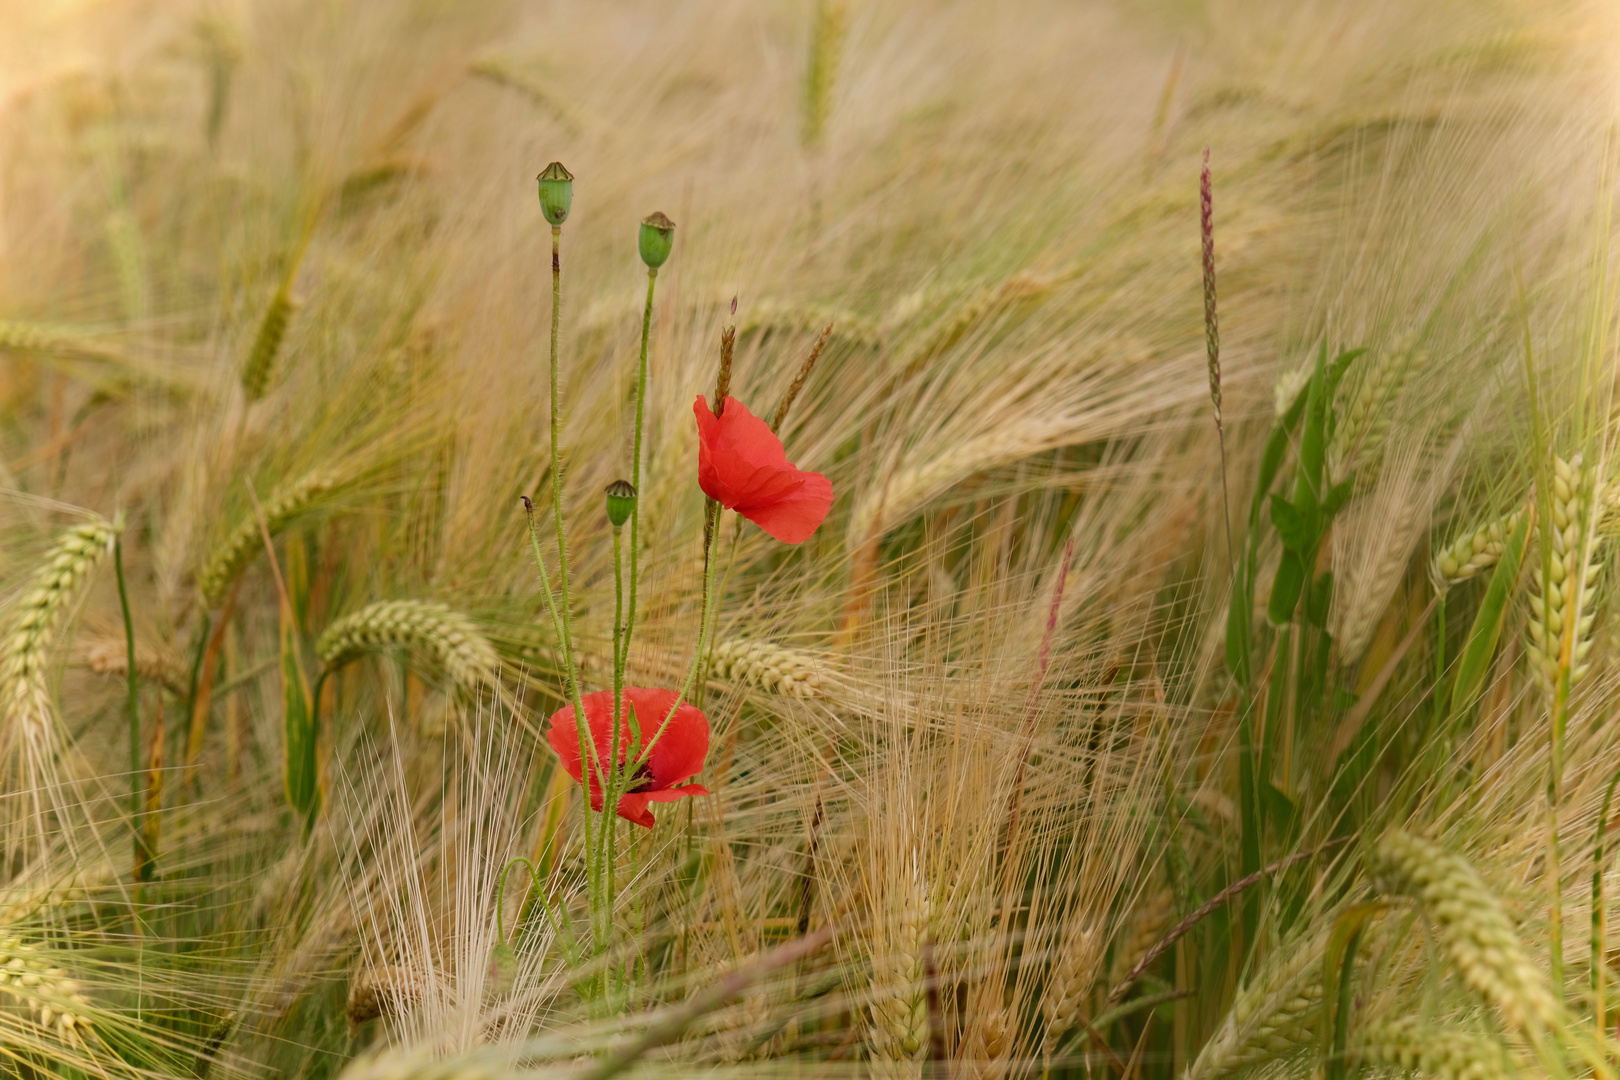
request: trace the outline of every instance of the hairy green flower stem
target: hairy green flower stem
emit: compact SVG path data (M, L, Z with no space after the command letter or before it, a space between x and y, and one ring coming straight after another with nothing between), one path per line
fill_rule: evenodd
M544 562L539 536L539 526L534 514L532 501L523 497L533 553L542 584L542 597L563 654L565 687L569 701L574 709L583 773L601 778L603 770L590 737L570 641ZM595 871L601 844L593 845L588 797L584 815L584 844L587 862L587 885L591 900L593 931L599 926L601 901L597 892ZM607 941L605 935L592 943L598 952L605 950ZM588 794L588 778L584 783Z
M550 334L549 382L552 507L558 564L558 587L554 596L541 558L531 513L531 539L545 588L546 601L563 654L570 699L573 704L583 773L586 763L606 796L610 787L615 755L610 749L609 761L603 764L595 750L583 704L572 633L572 608L562 490L562 461L560 453L560 309L561 303L560 224L552 225L552 300ZM592 925L592 947L599 956L611 946L612 914L613 804L605 801L594 849L591 841L588 805L585 814L585 840ZM611 746L616 746L617 724Z
M637 386L631 484L639 494L642 488L641 479L642 444L651 323L657 268L649 268L647 289L642 326ZM629 646L636 618L639 557L639 498L630 515L630 558L629 595L625 628L615 660L615 671L620 677L627 663Z

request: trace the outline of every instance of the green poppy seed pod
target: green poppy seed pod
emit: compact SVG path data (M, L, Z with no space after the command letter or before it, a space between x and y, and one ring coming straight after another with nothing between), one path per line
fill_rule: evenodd
M672 247L675 224L661 212L654 212L642 221L639 234L639 247L641 257L649 269L656 270L668 259Z
M560 162L553 161L538 177L539 201L547 221L554 227L560 227L568 216L571 206L573 177Z
M637 491L629 482L619 479L607 486L605 499L607 515L614 529L621 528L630 517L636 505Z

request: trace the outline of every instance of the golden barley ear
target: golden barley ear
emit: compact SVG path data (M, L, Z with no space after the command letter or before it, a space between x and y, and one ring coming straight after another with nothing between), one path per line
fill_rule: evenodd
M760 640L746 639L728 639L717 644L711 654L711 670L716 677L792 697L813 698L821 696L824 691L821 663L812 654Z

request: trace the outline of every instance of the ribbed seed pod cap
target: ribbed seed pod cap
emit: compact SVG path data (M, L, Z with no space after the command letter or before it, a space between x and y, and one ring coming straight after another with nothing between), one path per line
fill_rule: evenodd
M620 479L609 484L605 490L605 500L607 515L614 529L621 528L631 515L636 505L637 491L629 482Z
M645 264L651 269L657 270L668 259L672 247L675 225L663 212L654 212L642 221L639 234L639 244L640 254Z
M553 161L538 177L539 201L547 221L553 226L561 226L568 216L571 206L573 177L560 162Z

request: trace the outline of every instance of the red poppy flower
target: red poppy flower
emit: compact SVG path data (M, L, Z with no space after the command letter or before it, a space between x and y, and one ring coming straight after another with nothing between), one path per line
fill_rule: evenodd
M787 461L783 445L765 422L754 416L736 398L726 397L721 416L715 417L703 396L699 396L693 406L699 429L699 481L703 491L725 507L735 510L778 540L797 545L813 534L827 515L833 499L832 485L824 475L802 471Z
M672 802L689 795L709 794L698 784L673 786L701 772L708 748L710 733L707 719L701 711L683 701L655 741L649 758L630 779L617 807L617 816L651 829L656 822L647 807L650 802ZM630 711L633 707L644 743L651 741L679 697L673 690L628 688L624 690L618 763L624 763L631 738ZM552 714L548 740L575 781L582 780L579 737L573 706L567 706ZM598 762L607 757L612 735L612 691L605 690L583 696L582 702ZM600 812L603 802L601 779L593 770L590 782L591 807Z

